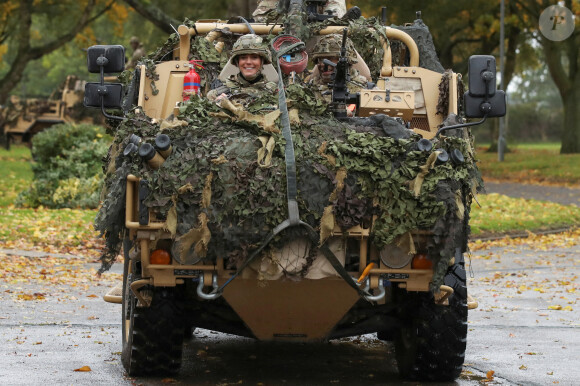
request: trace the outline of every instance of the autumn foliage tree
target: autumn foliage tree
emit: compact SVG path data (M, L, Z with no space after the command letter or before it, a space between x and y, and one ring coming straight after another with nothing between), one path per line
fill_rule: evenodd
M562 121L561 153L580 153L580 72L580 1L566 0L562 2L575 16L576 27L572 35L563 41L559 42L548 39L538 30L539 19L542 12L556 2L548 0L516 0L505 2L505 61L504 80L506 88L515 73L516 61L520 63L519 68L527 68L522 63L533 67L546 66L559 91L564 107L564 114ZM415 11L422 11L422 17L433 35L439 57L444 67L453 69L464 74L468 57L473 54L492 54L498 56L500 24L500 0L446 0L434 2L426 2L418 0L408 0L404 2L392 2L388 4L389 20L397 24L413 19ZM385 3L379 0L370 0L365 3L365 11L370 14L378 14L380 7ZM534 51L529 49L530 44L541 46L544 53L545 62L539 64L537 56L530 57L526 55Z
M43 0L7 0L0 2L0 59L3 69L9 69L3 72L0 81L0 104L4 104L10 93L22 79L25 70L29 63L53 52L70 42L81 37L83 32L88 33L82 43L85 47L95 42L90 39L90 27L93 22L108 12L114 25L118 20L118 3L114 0L63 0L59 1Z
M516 0L515 3L520 10L518 14L519 18L527 27L526 32L539 43L544 52L545 61L544 65L548 68L550 74L559 91L564 107L564 115L562 121L561 154L580 153L580 28L580 2L569 0L562 2L575 16L575 28L571 36L562 41L555 41L548 38L538 30L538 21L542 12L555 3L547 0Z
M97 43L91 32L91 25L103 15L108 14L113 29L122 29L129 11L150 22L159 29L159 34L171 33L186 17L193 20L200 18L227 18L238 15L249 17L257 0L186 0L178 2L159 0L5 0L0 3L0 105L5 102L9 94L22 79L24 71L31 61L38 59L74 40L84 47ZM516 63L529 62L533 67L538 65L538 57L529 58L526 54L535 51L526 48L535 40L542 48L546 57L545 64L559 91L564 107L561 153L580 153L580 94L580 2L576 0L566 0L562 3L575 14L576 27L573 35L560 43L545 38L537 29L540 13L555 2L548 0L515 0L505 2L505 67L503 75L506 88L516 71ZM500 0L443 0L435 2L427 2L420 0L407 0L403 2L388 2L388 24L400 24L414 20L416 11L422 11L422 18L429 27L440 59L445 68L451 68L460 73L466 73L468 57L474 53L499 55L500 11ZM348 0L347 5L359 5L367 16L378 16L385 0L368 0L364 1Z

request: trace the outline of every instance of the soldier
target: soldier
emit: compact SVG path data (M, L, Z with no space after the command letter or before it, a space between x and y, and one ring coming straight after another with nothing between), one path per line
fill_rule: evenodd
M261 37L253 34L248 34L239 38L235 43L232 50L230 59L227 65L234 65L238 67L239 73L232 75L226 80L225 84L208 92L207 98L211 100L220 99L226 97L231 100L235 100L239 102L249 101L257 97L265 91L274 92L277 88L277 84L266 79L262 72L264 65L272 62L271 54L268 48L264 45Z
M125 69L130 69L135 68L136 65L140 58L141 59L146 54L143 46L139 41L139 40L136 36L132 36L130 40L130 44L133 50L133 53L131 58L127 64Z
M341 34L332 34L321 37L314 47L311 57L316 66L312 74L305 79L305 83L313 87L319 91L327 102L331 103L332 93L329 86L332 81L335 68L332 66L324 63L324 58L336 64L338 62L341 48L342 38ZM350 65L349 74L348 88L350 92L357 92L364 88L366 88L369 80L363 76L352 66L358 62L357 53L351 40L347 38L346 49L346 54Z
M278 0L258 0L258 4L256 9L252 15L255 21L262 23L274 21L277 17ZM344 16L346 12L346 0L328 0L322 8L322 13L328 15L332 15L338 18L340 18Z

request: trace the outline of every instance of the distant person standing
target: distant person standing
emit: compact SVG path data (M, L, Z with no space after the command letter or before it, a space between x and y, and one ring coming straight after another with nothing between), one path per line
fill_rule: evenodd
M133 50L133 53L130 60L129 61L126 66L126 69L134 69L137 64L138 60L145 56L145 49L136 36L132 36L130 40L130 44Z

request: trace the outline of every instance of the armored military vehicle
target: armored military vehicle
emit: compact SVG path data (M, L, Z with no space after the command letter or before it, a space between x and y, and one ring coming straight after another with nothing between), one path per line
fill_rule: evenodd
M181 365L183 340L197 327L269 341L313 342L370 333L395 342L397 363L402 375L413 379L454 380L461 373L466 345L468 301L464 260L468 240L470 204L481 183L468 127L505 113L505 95L495 87L495 59L489 55L470 58L468 93L463 92L461 75L443 69L434 55L428 30L419 19L405 27L385 27L376 19L339 20L332 18L293 29L287 25L209 20L184 23L162 48L143 59L134 72L122 74L126 84L88 83L84 105L100 108L112 124L116 136L106 163L106 194L95 225L107 237L102 270L108 269L121 250L124 256L123 283L106 294L105 300L122 304L122 361L129 375L178 371ZM308 30L296 39L302 41L328 34L344 34L345 27L376 83L357 93L349 93L345 59L337 65L330 106L318 99L296 74L280 71L279 63L303 56L304 44L278 44L277 37ZM277 93L265 93L241 104L208 102L205 93L236 70L226 62L234 41L247 32L259 35L273 47L273 65L264 66L264 74L279 85ZM104 74L123 71L123 46L92 46L88 52L88 71ZM184 79L194 65L199 71L201 95L184 95ZM463 117L482 119L467 124Z
M97 115L88 113L82 106L85 82L70 74L59 88L47 99L20 99L13 96L2 111L2 122L5 148L9 150L11 143L20 143L29 144L34 135L53 125L63 123L102 122L102 118Z

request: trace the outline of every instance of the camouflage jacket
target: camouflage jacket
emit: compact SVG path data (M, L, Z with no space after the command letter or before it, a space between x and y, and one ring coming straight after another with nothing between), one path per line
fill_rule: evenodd
M239 72L238 74L232 75L227 79L224 86L215 89L208 92L207 97L210 100L214 100L223 93L231 100L247 105L260 96L263 92L273 93L277 88L277 84L267 80L264 77L256 82L252 83L243 78Z
M304 80L306 84L316 90L328 103L332 102L332 91L328 84L328 83L323 82L320 76L316 76L316 74L311 74ZM350 79L347 83L348 90L353 93L357 92L366 87L368 82L366 77L360 75L358 71L354 68L350 68L349 73L350 75Z
M278 15L277 10L278 0L258 0L258 4L256 9L252 15L255 21L261 23L274 21ZM339 18L343 16L346 12L346 0L328 0L324 6L321 13L326 14L330 12L335 16Z

